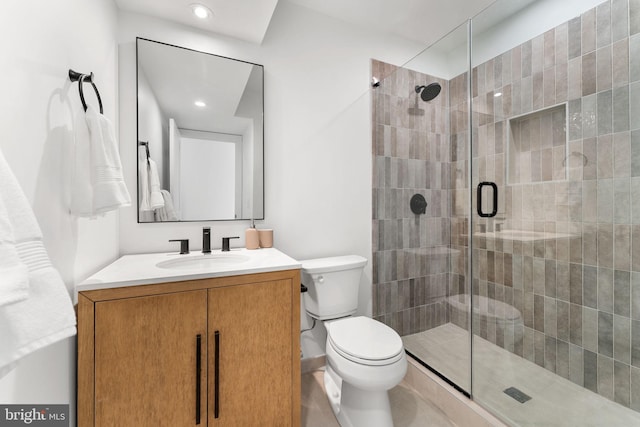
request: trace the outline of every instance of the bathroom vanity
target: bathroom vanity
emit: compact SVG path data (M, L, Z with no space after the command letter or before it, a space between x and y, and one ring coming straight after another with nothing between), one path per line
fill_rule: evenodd
M124 256L78 286L78 426L240 426L263 425L300 426L300 264L275 249L261 249L256 251L234 250L224 253L216 250L210 255L145 254Z

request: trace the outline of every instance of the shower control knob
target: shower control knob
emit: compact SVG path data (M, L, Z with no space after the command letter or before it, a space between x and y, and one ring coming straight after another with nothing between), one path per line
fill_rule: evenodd
M426 209L428 205L426 199L420 194L416 194L411 197L410 203L410 207L412 212L416 215L424 214L426 213Z

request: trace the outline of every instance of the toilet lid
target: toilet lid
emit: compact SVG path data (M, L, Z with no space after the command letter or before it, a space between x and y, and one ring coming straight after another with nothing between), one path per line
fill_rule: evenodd
M333 322L331 325L328 333L329 341L338 352L351 359L359 359L364 362L369 361L382 361L394 358L403 352L403 344L401 338L393 329L382 323L367 317L352 317Z

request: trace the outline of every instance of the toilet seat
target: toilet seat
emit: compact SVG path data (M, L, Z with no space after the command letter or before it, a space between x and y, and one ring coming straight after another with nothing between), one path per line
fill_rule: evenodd
M336 352L346 359L359 364L373 366L393 364L404 357L404 349L402 341L396 331L384 324L370 318L362 317L352 317L331 322L328 331L328 342Z

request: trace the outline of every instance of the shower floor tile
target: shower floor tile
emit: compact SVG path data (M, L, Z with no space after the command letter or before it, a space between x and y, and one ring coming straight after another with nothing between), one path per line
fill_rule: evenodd
M441 427L456 427L442 411L430 402L424 400L403 383L402 383L389 391L394 427L422 427L426 426ZM331 409L324 391L323 380L323 370L318 370L302 375L302 427L340 427Z
M474 338L474 400L510 424L521 426L587 426L598 427L629 426L640 425L640 413L617 404L569 381L537 365L507 351L479 337ZM424 332L403 337L405 348L463 388L468 389L469 379L469 336L466 330L449 323ZM532 398L526 402L521 403L502 392L510 387L514 387Z

